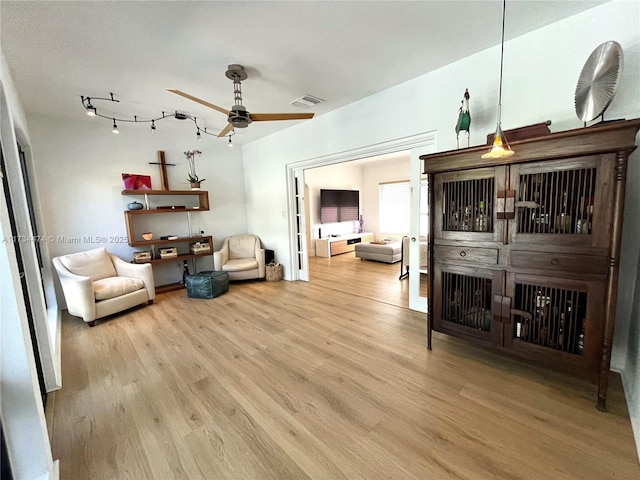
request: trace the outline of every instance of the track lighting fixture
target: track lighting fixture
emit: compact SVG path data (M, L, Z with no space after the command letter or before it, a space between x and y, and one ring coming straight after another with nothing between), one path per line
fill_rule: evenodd
M90 98L87 98L87 103L85 109L86 107L86 112L88 116L96 116L97 110L91 103Z
M233 148L234 146L232 142L232 138L231 138L235 133L235 129L233 129L229 132L228 137L228 146L229 148Z
M208 132L206 128L199 125L196 117L179 112L168 113L163 111L160 117L149 119L141 119L134 115L133 118L121 118L99 114L92 102L97 100L115 102L121 102L115 98L112 92L109 97L89 97L81 96L81 102L88 116L95 116L108 119L113 121L112 133L116 134L120 133L116 122L139 123L150 123L150 129L153 134L156 130L155 122L167 118L174 118L180 120L191 120L196 125L196 134L197 140L201 138L202 133L212 136L217 137L215 133Z

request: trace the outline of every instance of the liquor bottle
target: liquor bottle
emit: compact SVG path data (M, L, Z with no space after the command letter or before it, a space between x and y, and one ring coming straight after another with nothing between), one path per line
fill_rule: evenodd
M592 226L591 224L593 212L593 197L582 197L581 204L581 225L580 232L575 233L590 234Z
M559 213L556 217L556 229L558 233L571 233L571 217L568 211L567 204L567 192L565 191L562 195L562 204L561 209Z
M453 201L450 214L449 221L449 228L447 229L451 230L456 231L460 229L459 221L460 215L460 213L458 209L456 209L456 205Z
M477 215L475 219L475 231L483 232L487 231L487 217L485 209L485 203L482 199L479 203L479 207Z
M563 350L564 340L565 317L565 313L561 313L560 316L558 332L558 339L557 346L559 350Z
M585 319L583 319L580 333L578 334L577 341L577 353L581 355L584 353L584 349L585 329Z
M462 225L461 230L466 231L472 231L472 224L471 207L469 206L465 206L462 221Z

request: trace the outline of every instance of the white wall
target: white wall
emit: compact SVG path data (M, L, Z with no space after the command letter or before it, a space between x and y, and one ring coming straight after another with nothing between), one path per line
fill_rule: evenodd
M204 153L196 158L196 170L199 177L207 179L200 188L209 191L210 211L192 213L192 231L213 235L216 249L220 246L225 236L247 232L244 179L240 148L228 148L224 139L206 136L197 141L191 122L170 118L157 123L157 132L152 134L147 124L120 124L120 135L112 134L109 120L87 117L78 103L78 116L61 125L58 120L34 116L29 118L33 140L33 150L36 160L36 174L40 181L40 191L43 207L46 235L55 237L49 245L51 257L102 246L125 259L132 259L132 252L142 249L128 246L123 212L127 203L137 200L144 204L144 197L123 196L122 172L151 175L153 189L161 189L159 167L148 162L157 162L157 150L165 151L165 161L177 165L167 167L170 189L190 189L187 179L188 164L183 152L197 148ZM157 237L168 234L187 235L187 214L165 214L136 219L142 230L145 224ZM182 267L179 262L154 265L155 284L165 284L181 279ZM213 270L212 257L198 258L198 270ZM95 242L86 242L84 238L93 237ZM58 288L60 304L65 304ZM69 237L70 243L57 237Z
M249 230L270 239L286 272L291 272L286 191L286 165L292 163L347 151L428 131L438 132L438 151L450 150L456 147L454 127L461 99L466 87L470 91L471 145L485 144L487 134L495 130L499 64L499 45L443 68L245 146L242 153L246 176ZM625 54L625 67L617 95L607 112L606 119L640 117L640 18L638 1L614 1L510 41L505 46L502 126L505 130L548 120L552 121L552 132L582 127L575 113L573 101L576 82L586 59L599 44L611 40L619 41ZM638 256L637 239L640 235L640 154L637 150L630 159L620 280L621 288L614 346L613 367L624 370L628 358L639 358L628 354L639 350L637 330L640 326L630 322ZM625 383L628 396L640 397L640 379L637 373ZM640 406L630 412L640 446ZM628 346L630 337L637 340Z

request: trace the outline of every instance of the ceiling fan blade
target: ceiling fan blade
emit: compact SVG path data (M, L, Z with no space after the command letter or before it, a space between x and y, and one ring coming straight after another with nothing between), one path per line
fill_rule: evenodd
M230 114L229 110L223 108L211 103L189 94L176 89L167 88L166 90L170 92L178 95L213 109L223 113L228 116Z
M230 123L228 123L226 127L221 131L219 133L217 136L218 137L223 137L227 135L233 128L233 125Z
M251 121L266 121L289 120L297 120L310 119L314 117L314 113L250 113Z

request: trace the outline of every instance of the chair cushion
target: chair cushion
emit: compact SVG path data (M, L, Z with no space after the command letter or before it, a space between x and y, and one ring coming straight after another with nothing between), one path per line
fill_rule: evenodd
M82 252L61 256L60 261L68 271L76 275L89 277L94 281L109 277L113 277L117 275L116 270L105 248L98 248Z
M223 271L232 271L230 272L238 271L242 271L256 269L259 267L257 260L254 258L242 258L238 259L231 259L221 267Z
M118 297L138 290L144 288L144 283L141 279L126 277L108 277L93 282L93 287L95 299L98 301Z
M256 238L254 235L237 235L229 237L228 241L229 257L230 259L234 259L255 258Z

